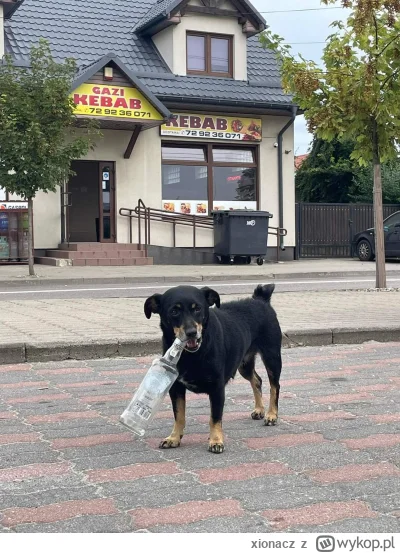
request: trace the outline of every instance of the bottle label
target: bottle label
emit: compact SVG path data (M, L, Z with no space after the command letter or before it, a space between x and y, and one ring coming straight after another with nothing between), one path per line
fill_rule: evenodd
M151 417L152 411L149 407L150 406L146 405L140 401L136 401L133 407L132 411L136 413L139 417L145 420L147 420Z

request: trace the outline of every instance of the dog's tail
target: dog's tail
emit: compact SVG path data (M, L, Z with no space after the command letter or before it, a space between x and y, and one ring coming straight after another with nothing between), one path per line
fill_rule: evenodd
M258 285L254 291L252 298L262 300L268 303L270 302L272 294L273 294L275 288L275 284L270 284L266 285Z

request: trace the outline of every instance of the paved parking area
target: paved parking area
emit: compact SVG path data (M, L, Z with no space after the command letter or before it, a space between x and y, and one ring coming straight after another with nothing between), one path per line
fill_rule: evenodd
M171 408L167 401L144 439L137 439L118 423L118 419L149 365L151 358L101 360L27 365L0 366L0 531L5 532L288 532L400 532L400 344L369 343L361 346L342 346L285 350L279 426L268 428L250 418L252 406L250 385L239 377L228 385L224 424L227 450L221 456L207 452L209 407L206 397L188 394L187 434L180 448L175 450L158 450L158 441L169 433L172 422Z

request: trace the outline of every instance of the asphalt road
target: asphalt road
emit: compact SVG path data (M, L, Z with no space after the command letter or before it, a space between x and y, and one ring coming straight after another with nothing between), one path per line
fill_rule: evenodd
M19 288L0 287L0 301L22 300L57 299L92 299L99 298L134 298L147 297L154 292L162 292L175 285L184 284L180 282L178 283L159 284L155 283L147 285L112 285L108 284L100 285L39 285L34 288ZM275 281L276 287L276 293L283 293L305 291L323 291L369 289L375 287L375 277L347 277L333 279L325 278L301 280L281 280ZM251 294L257 284L264 283L262 279L255 281L226 281L220 282L214 281L198 283L186 283L191 285L195 284L200 287L209 286L218 291L221 295L232 294ZM400 288L400 277L388 278L388 287L395 288Z

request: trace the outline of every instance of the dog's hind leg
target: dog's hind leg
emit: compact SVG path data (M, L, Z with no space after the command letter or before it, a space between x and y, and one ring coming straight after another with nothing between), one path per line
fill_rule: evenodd
M255 403L255 407L251 415L252 419L258 420L263 419L265 415L265 409L262 397L262 380L255 370L255 354L251 354L251 356L246 357L243 363L239 368L239 372L242 376L244 378L249 381L251 385L253 390Z
M268 410L264 421L267 426L274 425L277 423L278 415L278 407L280 387L279 381L282 367L282 363L280 351L277 352L270 349L265 346L260 348L261 356L267 371L270 384L270 401Z
M185 426L186 389L184 386L177 381L172 387L170 391L170 396L172 403L175 421L173 429L171 433L168 437L161 441L159 447L163 449L179 447L183 434Z

